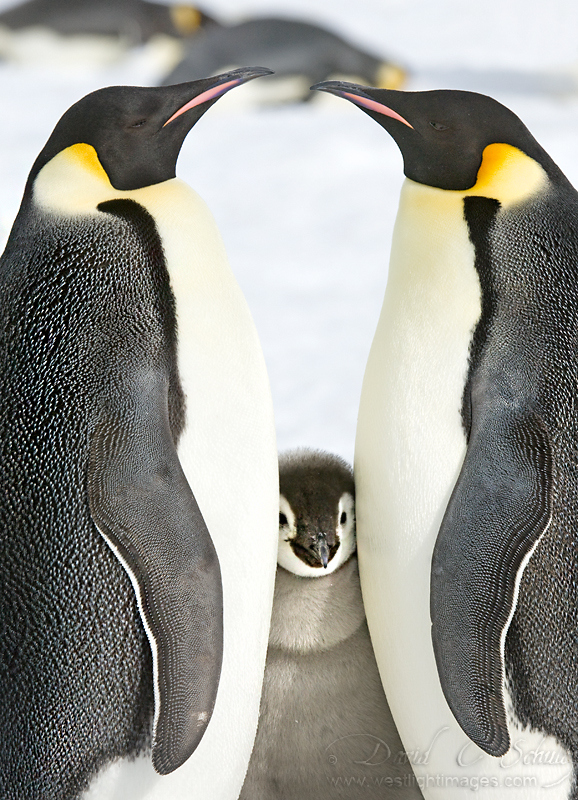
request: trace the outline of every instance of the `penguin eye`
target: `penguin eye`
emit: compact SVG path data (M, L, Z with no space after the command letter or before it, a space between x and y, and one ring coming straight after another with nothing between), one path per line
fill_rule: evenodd
M345 511L343 511L340 518L340 524L344 525L347 519L347 515Z
M145 119L141 119L136 122L129 125L128 127L133 128L137 128L142 126L146 124L147 120Z
M441 131L448 130L448 126L446 126L440 123L432 121L428 122L432 128L437 131Z
M288 524L288 520L285 514L283 513L279 513L279 523L282 527Z

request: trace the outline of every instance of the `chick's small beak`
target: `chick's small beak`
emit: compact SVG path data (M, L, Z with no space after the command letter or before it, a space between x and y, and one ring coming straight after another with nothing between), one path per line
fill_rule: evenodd
M326 534L321 532L317 534L316 541L312 549L317 553L322 564L324 569L326 569L328 564L329 558L329 549L326 538Z

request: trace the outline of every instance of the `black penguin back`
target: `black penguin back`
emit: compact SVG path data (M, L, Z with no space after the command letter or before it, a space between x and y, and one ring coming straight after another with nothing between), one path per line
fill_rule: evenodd
M0 505L0 678L7 701L0 704L0 795L7 800L75 800L102 766L119 757L137 755L149 746L153 705L152 658L128 575L91 520L86 485L90 440L101 411L122 388L122 377L138 367L163 370L168 382L173 436L177 439L185 412L176 370L175 315L162 248L152 217L133 201L105 203L96 217L61 218L39 212L25 201L0 264L0 367L1 371L0 470L3 490Z
M505 646L506 677L515 714L522 725L555 738L571 755L575 766L578 762L578 692L575 678L578 667L578 591L574 577L578 572L576 544L578 496L578 472L575 455L578 441L578 424L573 414L578 380L578 207L574 190L563 182L520 206L501 211L492 199L472 197L465 200L465 215L476 254L476 265L482 291L482 314L473 336L462 414L467 435L470 430L472 406L481 387L492 387L495 399L507 399L514 408L525 408L540 419L552 451L551 522L532 554L520 581L515 612L509 626ZM570 798L578 798L576 781Z

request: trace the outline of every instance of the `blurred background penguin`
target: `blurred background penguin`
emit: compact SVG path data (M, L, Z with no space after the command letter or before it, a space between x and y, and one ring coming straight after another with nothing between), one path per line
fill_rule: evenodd
M405 80L405 71L394 63L352 43L323 26L304 20L271 16L247 18L235 25L191 4L160 3L143 0L27 0L0 13L0 57L24 63L46 60L72 63L76 60L105 64L118 60L132 48L144 45L156 62L164 86L218 74L223 66L268 64L276 74L263 96L269 100L311 100L314 96L309 91L310 84L333 77L345 77L389 89L399 88Z

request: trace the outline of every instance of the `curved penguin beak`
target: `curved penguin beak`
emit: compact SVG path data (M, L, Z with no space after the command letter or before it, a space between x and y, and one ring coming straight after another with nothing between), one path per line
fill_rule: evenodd
M196 122L209 107L220 97L232 89L255 78L273 74L272 70L262 67L246 67L234 70L209 78L178 85L171 87L176 90L183 90L182 94L187 94L190 90L194 90L194 96L177 109L163 124L163 128L191 109L197 108L194 121Z
M382 95L391 91L392 95L401 94L392 90L374 89L343 81L324 81L310 87L311 90L324 91L346 99L361 107L364 110L382 115L396 120L412 129L414 128L408 121L392 108L372 97L373 92L377 92Z
M330 551L327 543L326 534L319 532L317 535L316 541L312 549L315 551L318 556L320 561L322 564L324 569L326 569L328 565Z

